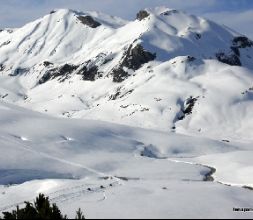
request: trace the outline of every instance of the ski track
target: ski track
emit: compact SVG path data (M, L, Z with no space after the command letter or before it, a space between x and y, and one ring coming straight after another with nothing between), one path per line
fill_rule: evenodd
M102 189L101 190L101 186L99 187L90 188L90 190L88 190L88 186L87 186L84 181L83 183L74 187L67 187L54 192L48 194L49 197L51 202L57 203L61 203L88 195L96 193L96 194L101 193L103 193L103 198L96 201L89 201L92 202L101 202L107 199L105 190L106 191L107 188L111 188L123 185L121 180L117 177L100 172L85 166L62 159L40 152L33 150L28 146L21 143L17 141L8 139L2 135L1 138L10 141L11 142L19 144L14 146L32 153L38 154L46 158L58 161L62 163L81 168L89 171L99 176L100 177L110 177L108 178L115 181L108 184ZM3 212L24 204L24 201L23 201L3 207L0 208L0 212ZM28 201L33 203L33 200Z
M67 202L67 201L76 199L81 197L86 196L93 194L97 194L101 193L103 194L102 198L94 201L82 201L85 203L101 202L106 200L107 198L106 193L106 189L110 187L111 188L116 187L122 185L115 181L113 185L112 183L103 189L102 189L99 187L93 188L92 190L88 190L86 185L85 184L79 185L73 188L68 188L62 189L62 190L47 194L49 197L50 202L55 203L62 203ZM24 205L24 201L22 201L17 203L8 205L0 208L0 212L2 212L10 210L16 208L17 206L21 206ZM60 194L56 196L55 195L55 194L60 192L61 191L66 191L66 193ZM35 199L31 199L29 200L25 200L32 203L34 200ZM77 188L80 190L76 191L72 191Z
M4 139L10 142L12 142L19 145L15 145L15 147L22 149L27 151L41 156L45 158L51 159L59 162L62 163L72 166L87 170L88 171L97 175L100 177L110 177L119 181L121 181L112 175L109 175L102 172L100 172L96 170L83 165L78 163L73 162L63 159L53 156L50 155L46 153L33 150L31 146L27 145L27 144L25 145L17 141L8 139L3 136L1 136L1 139Z
M112 175L108 175L106 174L80 164L65 160L54 156L48 155L48 154L31 149L31 146L18 142L20 141L11 140L1 135L1 138L14 143L17 148L42 156L42 157L50 159L72 166L84 169L97 175L100 177L109 177L108 180L116 180L108 184L103 188L99 187L88 187L84 181L79 185L72 187L68 187L49 193L50 201L54 203L64 203L68 201L76 199L87 196L93 194L97 194L102 193L103 197L95 201L83 201L87 203L92 202L101 202L107 199L106 192L107 188L112 188L123 185L122 180ZM3 207L0 208L0 212L12 209L16 207L24 204L24 200L20 202ZM199 166L203 166L205 165L195 164L190 162L186 162L170 159L166 160L176 163L181 163ZM31 199L30 202L34 202Z
M10 140L3 136L0 137L4 139L10 141L14 143L18 143L18 145L14 145L19 148L33 153L41 155L43 157L54 160L72 166L81 168L89 171L101 177L109 177L108 180L116 180L113 182L111 182L106 185L103 185L104 188L98 187L87 187L87 183L83 182L73 187L67 187L47 194L49 197L51 202L56 203L63 203L81 198L84 199L83 203L89 203L102 202L107 199L106 192L107 189L111 188L111 189L118 186L122 186L122 180L114 176L103 173L80 164L69 161L49 155L45 153L32 150L30 146L26 145L14 140ZM201 166L210 169L211 167L209 166L192 162L183 161L175 159L166 158L166 160L175 163L181 163L194 166ZM17 203L6 206L0 208L0 212L8 211L15 208L15 207L24 205L24 201L22 201ZM85 201L85 197L93 194L102 194L100 199L88 200ZM221 184L228 187L226 184L221 182L214 179L213 182ZM28 201L33 203L33 200ZM233 187L238 187L237 185Z

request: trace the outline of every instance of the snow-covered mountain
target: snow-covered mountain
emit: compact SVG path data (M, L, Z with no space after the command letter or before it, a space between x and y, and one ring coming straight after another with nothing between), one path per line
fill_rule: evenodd
M40 192L45 193L71 216L75 210L81 206L89 217L108 218L170 218L242 217L241 212L233 212L233 208L253 207L253 201L250 192L253 186L253 164L252 160L253 124L253 41L231 29L208 20L176 10L161 7L157 8L141 10L134 21L130 21L96 12L80 12L63 9L52 11L47 15L18 29L5 29L0 31L0 207L0 212L9 210L25 200L31 200ZM252 213L245 213L243 217L252 217Z
M252 116L253 55L253 42L249 39L228 28L207 20L175 10L160 8L141 10L134 21L128 21L96 12L83 13L70 10L56 10L42 18L28 24L21 28L12 30L8 29L4 30L0 33L1 94L4 99L37 111L64 117L96 119L147 128L217 137L227 139L251 139L253 127Z

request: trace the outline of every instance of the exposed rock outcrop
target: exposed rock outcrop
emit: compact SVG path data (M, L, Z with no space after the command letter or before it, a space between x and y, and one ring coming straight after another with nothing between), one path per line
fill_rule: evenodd
M118 83L122 82L129 76L128 72L127 72L121 67L117 68L116 68L112 70L113 80L113 82L117 82Z
M179 13L179 11L177 10L168 10L170 11L166 11L161 14L161 15L166 16L168 16Z
M93 17L89 16L78 16L77 18L85 25L86 25L92 28L96 28L102 25L97 21L94 20Z
M46 68L47 67L52 65L54 64L48 61L44 61L43 64Z
M97 78L95 77L101 77L101 76L98 70L98 65L97 67L94 63L93 65L90 60L81 65L76 65L66 64L60 67L47 70L46 72L39 81L39 84L41 84L45 83L50 80L53 79L59 78L59 81L62 82L69 78L72 73L74 73L82 76L83 80L89 81L93 81ZM53 64L47 61L46 61L42 64L46 67L49 67Z
M183 107L182 106L181 112L182 110L181 114L182 113L178 118L178 120L183 120L187 115L191 115L194 107L198 99L198 97L195 98L191 96L191 97L186 100Z
M240 37L235 37L232 42L234 47L241 48L253 47L253 41L252 41L246 37L244 36L238 36Z
M76 75L77 74L82 76L83 80L90 81L94 81L98 78L103 76L99 71L99 67L110 61L106 58L105 54L101 54L91 60L89 60L84 63L80 65L74 65L66 64L60 67L48 69L44 75L43 75L39 81L39 84L42 84L46 82L51 79L59 78L59 81L62 82L69 78L69 77L74 71ZM119 65L112 70L111 74L114 82L121 82L125 80L129 75L127 69L137 70L144 64L155 59L156 55L151 53L147 51L140 45L135 45L137 46L130 45L128 49L125 52L121 61ZM48 68L54 64L44 60L43 65Z
M212 176L216 173L216 169L212 167L206 166L204 166L210 170L210 171L204 175L203 181L206 182L214 182L214 177Z
M124 97L128 95L133 93L134 91L134 89L128 90L124 90L124 88L120 87L118 87L115 92L114 94L110 95L109 100L116 100Z
M230 54L226 54L222 52L221 53L217 53L216 56L219 61L227 64L233 66L240 66L242 65L239 57L235 52Z
M187 56L187 60L186 61L188 62L192 62L196 60L196 58L192 56Z
M143 45L138 44L137 46L133 47L133 45L130 45L129 49L127 51L124 59L122 63L122 65L130 69L136 70L140 68L143 64L147 63L155 59L156 57L156 55L145 50L142 46Z
M142 10L138 12L136 18L140 21L148 17L149 17L150 14L145 10Z
M70 74L78 68L78 66L67 64L66 64L61 67L57 68L55 68L51 69L46 72L39 81L39 84L42 84L46 82L51 79L55 79L56 78L61 77L60 80L62 82L68 78Z
M97 75L98 76L99 76L98 69L98 67L96 65L89 67L85 65L85 66L82 67L81 70L79 70L77 74L82 75L83 80L90 81L95 81Z
M134 47L131 44L130 46L126 52L125 52L121 62L120 61L120 65L112 70L113 80L115 82L121 82L129 76L128 72L124 69L128 69L137 70L144 64L154 60L156 58L156 54L151 53L145 50L142 45L139 44Z
M243 49L253 47L253 41L244 36L233 37L231 48L230 46L231 51L229 53L221 52L217 53L216 56L219 61L225 63L229 65L236 66L242 66L241 59L241 54L240 50Z
M198 99L196 98L190 97L190 98L186 100L185 104L185 108L183 112L184 112L185 115L189 115L193 113L192 112L196 102L197 102Z
M0 72L4 71L5 68L3 64L0 64Z

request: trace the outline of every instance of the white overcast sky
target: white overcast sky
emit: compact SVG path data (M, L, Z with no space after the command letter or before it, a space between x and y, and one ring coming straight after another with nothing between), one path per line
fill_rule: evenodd
M236 30L237 31L247 35L253 39L253 30L252 26L253 20L253 0L0 0L0 28L11 27L19 27L30 21L32 21L46 14L53 9L58 8L67 8L82 11L92 10L101 11L108 14L119 16L126 19L134 19L136 12L142 8L160 6L166 6L170 8L179 9L201 16L211 19L219 23L224 24Z

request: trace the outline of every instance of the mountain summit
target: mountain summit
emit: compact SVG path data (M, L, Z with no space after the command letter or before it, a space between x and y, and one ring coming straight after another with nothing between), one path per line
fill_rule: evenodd
M55 10L43 17L20 28L3 30L0 34L0 70L1 74L0 93L2 99L38 111L65 117L97 119L142 127L182 133L190 133L213 137L220 136L233 139L243 138L247 140L252 138L252 114L253 66L253 42L248 38L228 28L205 19L176 10L160 7L153 9L145 9L138 12L134 21L130 21L96 12L79 12L65 9Z

